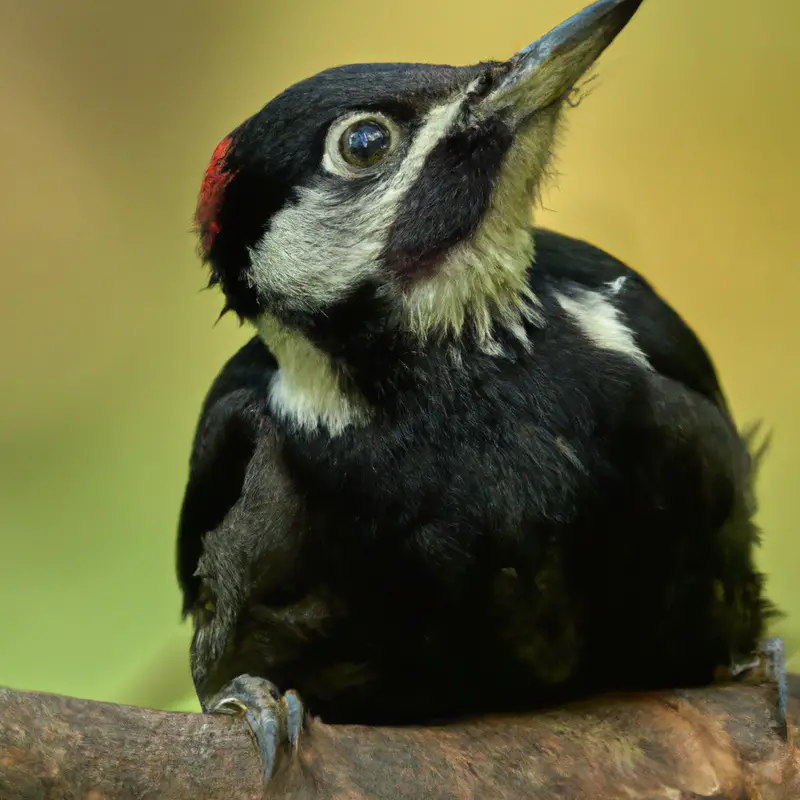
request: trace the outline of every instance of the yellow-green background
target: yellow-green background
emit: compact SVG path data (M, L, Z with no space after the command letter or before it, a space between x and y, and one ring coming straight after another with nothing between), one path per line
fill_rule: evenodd
M579 7L582 0L405 0L397 2L146 0L130 3L102 0L2 0L0 34L0 365L0 684L154 706L195 707L187 666L188 629L179 625L179 596L173 576L173 541L192 431L201 397L222 361L249 335L229 319L213 327L221 300L207 291L189 232L197 189L211 151L223 135L287 84L333 64L352 61L411 60L464 63L507 56ZM600 62L596 91L575 111L560 157L561 179L548 191L540 222L596 241L641 269L697 328L716 358L740 422L763 417L775 431L774 446L760 478L765 544L761 557L774 596L791 614L781 630L800 641L800 501L795 468L800 449L798 373L800 274L800 113L797 102L799 5L795 0L732 3L728 0L646 0L637 17Z

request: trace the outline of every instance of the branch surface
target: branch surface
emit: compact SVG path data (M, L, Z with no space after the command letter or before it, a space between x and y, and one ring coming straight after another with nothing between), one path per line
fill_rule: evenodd
M493 717L426 728L381 728L327 725L312 719L296 756L279 762L275 778L265 792L257 752L244 722L232 717L157 711L46 694L0 690L0 799L5 800L109 800L119 798L186 800L256 800L287 797L297 800L503 800L567 798L646 800L688 800L692 798L786 800L800 799L800 754L778 734L774 720L775 687L748 683L656 694L603 698L533 715ZM790 708L793 721L800 719L800 679L792 677Z

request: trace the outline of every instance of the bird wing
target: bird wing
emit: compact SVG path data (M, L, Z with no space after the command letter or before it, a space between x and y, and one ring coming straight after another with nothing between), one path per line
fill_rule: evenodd
M183 591L183 612L188 613L197 602L201 581L195 574L203 549L203 536L217 528L242 495L246 474L259 442L265 440L265 428L273 428L266 401L270 381L277 367L277 361L260 339L254 337L226 363L212 384L203 403L195 434L190 460L188 481L186 486L178 525L177 564L178 577Z

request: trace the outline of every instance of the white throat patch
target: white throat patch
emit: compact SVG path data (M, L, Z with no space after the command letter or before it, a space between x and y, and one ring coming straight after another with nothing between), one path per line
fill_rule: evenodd
M343 391L329 357L299 332L288 329L270 314L263 314L258 320L258 332L261 339L277 359L279 367L270 386L269 403L273 413L290 425L309 431L325 428L330 435L339 435L349 426L366 424L370 418L369 408L363 398Z

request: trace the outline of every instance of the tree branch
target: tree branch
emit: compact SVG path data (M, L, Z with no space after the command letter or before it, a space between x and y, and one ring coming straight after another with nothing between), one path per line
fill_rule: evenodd
M100 800L121 798L185 800L257 800L261 798L388 800L562 798L684 800L691 798L794 800L800 799L800 755L791 741L787 744L776 732L773 713L775 694L773 686L748 683L638 696L602 698L546 712L515 717L493 717L429 728L377 728L327 725L312 719L296 758L281 761L269 789L264 792L257 752L243 721L231 717L156 711L44 694L0 690L0 799L5 800ZM800 718L800 680L794 677L789 708L794 720Z

